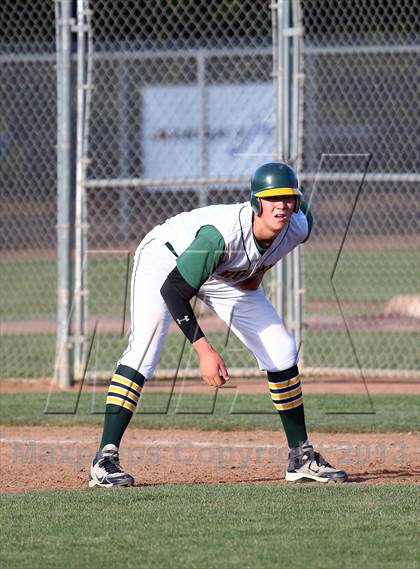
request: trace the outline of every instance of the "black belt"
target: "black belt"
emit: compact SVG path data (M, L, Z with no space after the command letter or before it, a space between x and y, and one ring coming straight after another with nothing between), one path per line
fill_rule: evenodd
M165 245L171 252L175 257L178 257L178 255L170 242L166 242Z

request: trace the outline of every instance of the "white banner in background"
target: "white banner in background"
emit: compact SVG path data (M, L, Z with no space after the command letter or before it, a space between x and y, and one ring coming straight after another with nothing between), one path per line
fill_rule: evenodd
M142 90L143 120L142 124L143 174L144 178L178 178L232 176L247 176L261 163L271 160L274 144L273 90L271 83L210 85L206 87L204 172L200 172L200 154L199 128L200 120L198 87L194 85L161 85L147 86Z

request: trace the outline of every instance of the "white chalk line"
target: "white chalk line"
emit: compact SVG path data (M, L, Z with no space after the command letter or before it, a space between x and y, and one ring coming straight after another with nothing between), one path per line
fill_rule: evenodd
M156 440L142 441L141 443L132 445L125 445L130 447L155 446L170 446L185 445L201 447L238 448L276 448L281 449L286 447L283 445L259 444L248 444L230 443L204 442L194 441L187 439L181 439L177 441L167 440L161 439L163 440ZM0 438L0 443L5 444L14 444L18 443L35 444L66 444L70 445L91 444L95 444L97 439L74 440L48 439L33 439L11 438Z
M241 443L225 443L209 442L195 441L188 439L172 440L159 439L143 441L138 444L130 444L124 446L131 448L161 446L183 446L224 448L259 448L287 450L286 446L281 444ZM16 438L5 437L0 439L0 444L44 444L71 445L96 444L99 440L92 438L82 440L62 439L38 439ZM324 443L320 445L323 449L334 448L341 448L343 444L348 446L349 442L342 441L335 444Z

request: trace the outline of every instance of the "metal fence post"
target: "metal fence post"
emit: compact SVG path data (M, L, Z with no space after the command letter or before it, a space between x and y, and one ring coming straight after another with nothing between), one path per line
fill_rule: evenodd
M275 155L277 159L291 163L298 171L301 164L301 113L302 109L301 86L301 40L302 32L300 19L300 4L295 0L280 0L272 5L273 15L273 75L275 83L276 103L276 144ZM302 315L301 253L296 249L276 266L276 303L278 312L284 320L287 327L292 331L299 347L301 342Z
M74 358L75 375L79 380L83 374L84 364L84 351L86 338L87 320L87 277L86 273L87 235L87 219L85 189L85 185L87 158L87 136L89 104L88 93L90 88L89 79L90 35L89 13L87 0L77 0L77 25L74 29L77 33L77 122L76 145L76 185L75 208L75 291Z
M291 86L291 96L290 153L290 157L300 177L302 167L303 111L303 82L304 78L302 49L303 37L302 14L300 0L293 0L291 7L291 24L290 28L291 40L290 50L291 56L291 72L290 76ZM300 363L303 368L303 313L304 291L304 264L303 245L294 249L292 253L293 279L292 299L293 307L293 324L294 334L299 353Z
M284 118L283 111L283 104L284 104L282 84L283 71L282 44L282 34L284 14L284 4L283 0L279 0L271 4L272 12L273 61L273 66L272 75L274 83L275 103L274 101L275 123L275 141L274 158L277 160L282 160L284 151L283 144L283 122ZM275 290L275 300L276 308L280 316L284 319L286 306L285 289L286 272L285 261L281 260L276 266L275 271L275 279L276 283Z
M71 0L61 0L56 2L56 35L57 57L57 337L56 350L55 381L62 389L70 386L73 380L70 363L71 355L70 332L71 310L71 234L72 230L71 209L71 184L72 178L71 167L71 46Z
M197 55L197 72L198 102L198 131L199 153L199 174L201 178L205 178L207 173L207 145L208 141L207 137L206 110L206 63L205 54L200 50ZM207 190L204 185L199 192L199 203L200 207L207 205Z

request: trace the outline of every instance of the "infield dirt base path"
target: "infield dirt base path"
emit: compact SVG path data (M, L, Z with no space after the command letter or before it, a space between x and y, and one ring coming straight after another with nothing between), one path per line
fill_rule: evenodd
M303 376L302 381L304 393L341 393L358 394L366 396L367 392L371 394L394 393L411 393L420 395L420 378L403 378L397 376L393 378L378 377L366 379L351 377L319 377ZM52 378L38 378L36 379L5 379L0 381L0 393L14 393L47 392L51 391L58 392L63 391L54 385ZM199 379L189 379L185 380L179 379L175 384L168 380L152 380L145 385L146 392L164 392L169 393L173 388L175 393L182 391L190 393L198 393L209 394L212 390ZM222 389L236 389L242 393L267 394L267 388L266 375L258 379L249 378L245 379L231 378ZM107 385L91 385L86 382L82 388L82 392L99 391L107 391ZM65 391L77 394L80 388L80 383L76 382L73 386Z
M287 460L287 450L282 432L257 430L228 432L187 430L151 430L129 429L121 449L121 461L124 468L134 476L138 486L184 483L283 483ZM3 426L0 430L0 461L2 472L1 492L21 492L35 490L86 488L89 463L97 447L101 428L88 426L54 427ZM346 470L352 483L408 483L420 483L420 442L418 433L360 434L313 434L310 439L332 464Z

